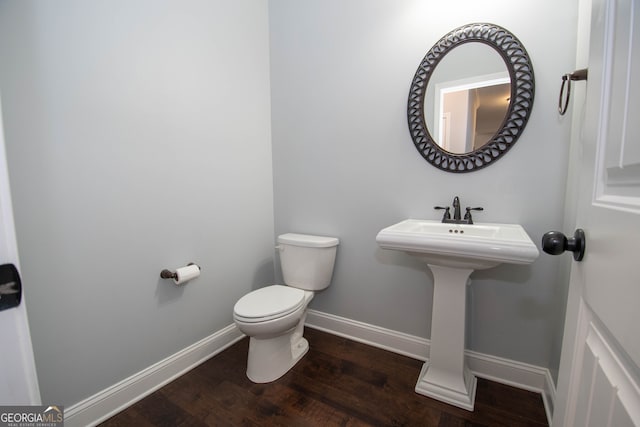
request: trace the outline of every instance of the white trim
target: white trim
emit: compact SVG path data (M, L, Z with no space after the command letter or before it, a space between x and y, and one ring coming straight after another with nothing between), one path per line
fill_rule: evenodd
M307 315L306 326L333 334L419 360L424 361L428 360L430 344L429 340L338 316L309 309ZM476 376L523 389L541 393L548 421L550 424L555 398L555 385L548 369L507 359L466 350L465 355L470 369Z
M468 350L464 350L470 369L476 376L507 385L541 394L548 422L551 423L553 413L555 398L555 386L549 370L545 368L495 356L480 353Z
M148 395L224 350L245 336L232 324L165 359L135 374L80 402L65 409L65 423L66 427L83 426L94 426L102 422Z
M330 314L308 309L307 313L306 326L379 348L416 359L424 361L428 360L429 351L428 342L426 339L361 322Z
M234 323L208 337L82 401L65 409L65 425L69 427L80 426L95 426L128 407L232 345L244 337ZM428 360L430 342L426 339L334 315L308 309L306 326L422 361ZM555 399L555 387L548 369L467 350L465 352L470 369L477 376L523 389L541 393L549 422Z

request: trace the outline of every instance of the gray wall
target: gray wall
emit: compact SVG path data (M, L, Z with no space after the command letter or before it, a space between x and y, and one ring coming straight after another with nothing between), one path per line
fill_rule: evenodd
M232 323L232 306L242 294L273 279L273 206L270 125L268 14L266 2L248 0L218 1L64 1L0 1L0 78L8 158L20 255L42 400L69 405L98 392ZM179 267L192 260L202 265L202 276L181 288L158 278L161 269Z
M543 0L478 2L474 0L450 2L363 0L271 0L269 4L271 45L272 128L276 233L291 231L334 235L341 238L332 286L315 298L310 307L321 311L423 337L429 337L432 300L432 278L425 265L403 254L380 250L374 239L380 229L406 218L441 218L432 206L450 204L454 195L460 196L463 206L484 206L485 212L475 215L477 221L521 223L537 244L546 230L561 228L570 124L559 119L556 110L560 76L574 68L577 3ZM406 108L409 86L420 60L435 42L453 28L472 22L489 22L506 27L518 37L531 55L536 77L536 99L529 124L520 140L503 158L487 168L467 175L441 172L424 161L414 147L407 129ZM559 338L562 334L566 286L558 282L561 260L542 254L532 266L505 266L474 273L469 291L468 324L469 349L550 368L554 375L559 362Z
M233 304L243 293L273 280L273 235L288 231L334 235L341 238L333 285L315 298L311 308L423 337L429 337L432 279L425 266L405 255L379 250L374 237L381 228L408 217L439 218L432 208L459 195L464 206L485 206L477 221L520 222L537 242L544 231L561 227L569 124L559 120L555 110L560 75L573 69L576 5L572 2L541 1L447 2L362 0L180 1L0 1L0 86L18 239L42 399L70 405L129 376L230 324ZM418 64L432 44L454 27L474 21L489 21L513 31L527 47L535 68L537 88L533 115L520 141L503 159L486 169L465 176L443 173L426 163L412 145L405 122L408 86ZM561 261L543 254L532 267L506 266L474 274L469 294L469 348L479 351L557 369L566 288L558 279ZM202 276L181 289L157 278L162 268L182 265L193 260L203 266Z

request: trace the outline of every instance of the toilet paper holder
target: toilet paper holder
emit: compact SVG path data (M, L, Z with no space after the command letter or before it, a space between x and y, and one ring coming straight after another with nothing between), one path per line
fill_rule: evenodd
M178 279L177 272L173 272L167 269L163 269L160 274L161 279L172 279L176 280ZM187 266L196 265L200 271L201 267L192 262L192 263L187 264Z

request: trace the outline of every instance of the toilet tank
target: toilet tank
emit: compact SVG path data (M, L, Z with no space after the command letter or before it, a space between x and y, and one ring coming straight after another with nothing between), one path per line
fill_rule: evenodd
M322 290L329 286L333 272L336 252L339 242L339 238L303 234L287 233L277 237L281 266L285 285L305 290L314 291Z

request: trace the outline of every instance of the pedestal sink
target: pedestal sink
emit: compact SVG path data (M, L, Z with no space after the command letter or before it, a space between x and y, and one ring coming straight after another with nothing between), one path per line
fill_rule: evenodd
M466 299L466 287L470 282L469 276L474 270L487 269L503 263L518 264L531 264L539 255L539 251L521 225L513 224L478 223L474 224L452 224L431 220L408 219L381 230L376 239L381 248L402 251L425 261L434 275L434 287L430 355L429 359L423 366L415 388L416 392L471 411L474 407L476 379L467 366L464 359Z

